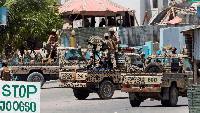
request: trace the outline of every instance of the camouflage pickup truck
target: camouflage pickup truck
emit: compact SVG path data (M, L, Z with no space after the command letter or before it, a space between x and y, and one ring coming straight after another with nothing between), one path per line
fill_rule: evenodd
M54 59L50 59L50 60L47 58L41 58L40 61L26 62L8 62L8 67L11 68L12 73L15 78L17 77L17 81L22 81L37 82L41 82L41 87L46 81L53 80L58 80L59 78L59 57L61 57L59 52L57 53L57 57L54 61ZM70 47L57 47L60 48L65 48L65 50L75 50L78 48ZM73 57L69 57L72 59L73 59ZM47 61L42 61L45 60Z
M59 75L61 83L60 82L60 87L73 88L74 96L79 99L86 99L89 95L89 93L97 93L101 99L109 99L113 96L115 89L121 89L121 73L124 72L131 72L142 71L143 69L138 67L136 67L143 63L139 63L140 59L140 55L138 54L132 53L127 51L127 50L131 50L131 48L126 48L128 49L122 50L116 54L116 58L117 68L116 70L110 69L106 69L102 67L100 68L90 68L92 69L87 68L87 60L79 59L82 57L78 57L78 60L68 60L64 57L60 58L59 59L60 70ZM69 52L64 49L58 51L62 54L59 56L67 56L64 54L69 54L67 53ZM95 60L99 62L99 59ZM98 48L97 46L97 50L99 51ZM100 45L99 42L98 45Z
M188 97L187 96L187 91L186 86L192 85L193 83L193 75L192 66L190 61L187 55L179 54L161 54L159 55L149 55L147 59L146 60L145 67L143 72L131 73L124 73L122 74L122 78L123 88L121 88L122 93L123 92L127 92L129 93L129 97L130 103L132 107L139 107L141 103L145 100L149 98L157 100L161 100L161 104L164 106L176 106L178 101L178 96Z

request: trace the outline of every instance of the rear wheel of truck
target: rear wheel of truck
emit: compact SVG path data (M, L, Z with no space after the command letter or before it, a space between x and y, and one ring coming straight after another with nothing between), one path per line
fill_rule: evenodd
M169 101L168 105L173 107L177 105L178 99L178 91L176 86L174 85L173 84L170 88L169 97Z
M41 84L41 89L42 87L43 86L45 82L44 78L42 74L38 72L34 72L30 74L27 79L28 82L40 82Z
M134 97L131 101L130 99L130 103L132 107L139 107L141 103L142 102L138 100Z
M104 80L100 85L99 89L97 91L98 94L101 99L109 99L113 96L114 92L114 86L112 82L108 80Z
M73 90L74 95L77 99L82 100L86 99L89 95L89 92L87 91L74 89Z

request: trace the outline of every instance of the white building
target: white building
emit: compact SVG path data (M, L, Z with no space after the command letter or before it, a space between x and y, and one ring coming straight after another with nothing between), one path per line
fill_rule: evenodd
M62 5L63 4L69 0L56 0L57 2L58 3Z

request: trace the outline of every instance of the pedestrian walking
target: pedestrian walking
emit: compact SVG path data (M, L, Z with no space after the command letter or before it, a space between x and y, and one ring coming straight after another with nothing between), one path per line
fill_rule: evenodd
M7 62L5 59L2 63L2 68L0 70L1 74L0 79L1 77L2 81L11 81L11 79L14 80L14 78L10 68L7 67Z

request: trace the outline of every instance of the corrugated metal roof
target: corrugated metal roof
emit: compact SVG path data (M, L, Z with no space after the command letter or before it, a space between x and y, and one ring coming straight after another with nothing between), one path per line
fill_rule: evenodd
M59 13L74 11L111 11L115 12L122 11L130 11L130 10L115 3L108 0L69 0L69 1L62 5L59 9Z

